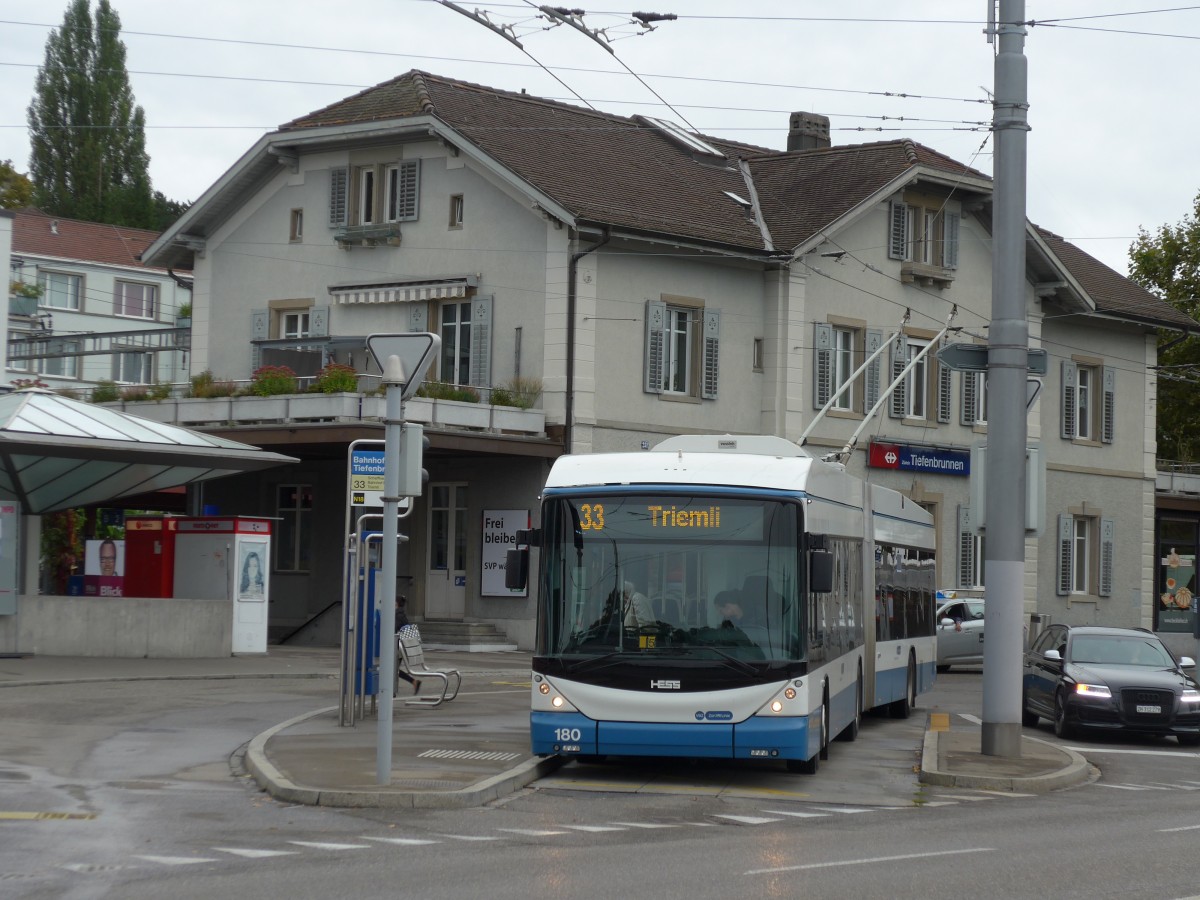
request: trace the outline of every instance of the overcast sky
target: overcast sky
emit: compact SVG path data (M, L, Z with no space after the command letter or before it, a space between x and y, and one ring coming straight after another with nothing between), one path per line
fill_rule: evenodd
M585 26L607 30L612 54L570 26L550 27L527 2L460 3L467 10L486 9L495 25L510 25L525 49L433 0L363 0L333 4L308 0L215 0L181 5L160 0L111 0L121 19L133 92L145 111L153 187L178 200L197 199L257 138L286 121L412 69L581 104L623 115L649 114L686 122L702 132L784 150L789 111L804 110L829 115L835 145L909 137L990 174L993 144L988 133L994 48L983 35L987 0L647 0L635 6L604 0L586 6ZM1042 22L1028 32L1030 113L1027 210L1032 220L1074 242L1121 273L1139 226L1153 231L1190 213L1200 186L1200 124L1194 90L1200 82L1200 6L1139 0L1027 0L1025 18ZM67 0L0 0L0 156L26 172L29 150L26 115L49 30L61 24ZM679 15L645 35L629 23L630 8Z

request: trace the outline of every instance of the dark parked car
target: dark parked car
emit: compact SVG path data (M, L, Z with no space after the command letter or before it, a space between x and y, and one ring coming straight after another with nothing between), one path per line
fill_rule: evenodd
M1022 701L1022 724L1033 727L1040 717L1052 720L1056 735L1069 738L1078 727L1119 730L1175 736L1181 745L1200 746L1200 685L1182 669L1196 665L1188 656L1177 662L1165 645L1148 630L1093 626L1048 626L1025 654Z

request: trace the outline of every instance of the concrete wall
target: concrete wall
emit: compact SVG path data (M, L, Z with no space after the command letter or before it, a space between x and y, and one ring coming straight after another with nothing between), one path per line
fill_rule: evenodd
M228 600L191 600L148 598L89 598L37 595L20 597L16 615L0 617L0 652L54 656L116 657L125 658L214 658L232 656L232 602Z

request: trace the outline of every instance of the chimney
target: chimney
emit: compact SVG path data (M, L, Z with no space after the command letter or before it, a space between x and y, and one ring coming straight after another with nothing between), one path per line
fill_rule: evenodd
M794 112L790 116L787 148L788 152L827 148L831 146L830 133L830 121L827 116L805 112Z

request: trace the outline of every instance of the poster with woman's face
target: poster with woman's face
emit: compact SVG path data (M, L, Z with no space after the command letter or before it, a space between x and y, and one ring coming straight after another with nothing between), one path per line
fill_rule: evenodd
M266 552L267 546L266 542L250 541L241 541L240 546L238 576L238 599L243 600L264 600L266 595Z

